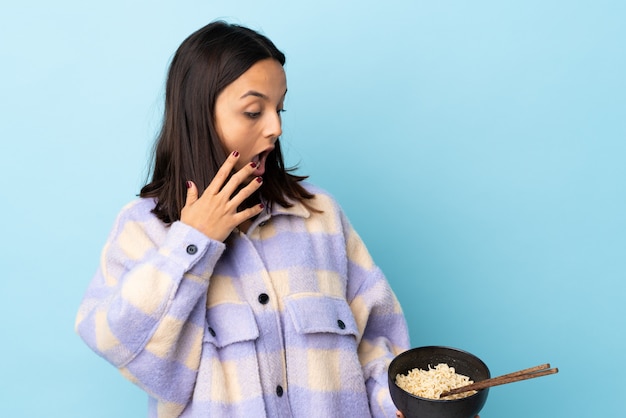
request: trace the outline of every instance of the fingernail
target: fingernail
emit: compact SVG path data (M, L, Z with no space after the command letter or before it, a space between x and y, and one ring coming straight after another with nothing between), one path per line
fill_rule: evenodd
M256 168L257 166L258 165L254 162L251 162L250 165L252 168Z
M262 183L263 182L263 178L261 177L256 177L256 181L259 183Z
M238 157L239 156L239 152L237 151L233 151L232 154L234 157Z
M260 209L264 209L264 204L260 203L259 205Z
M186 182L187 188L191 188L192 185L190 181L188 181Z

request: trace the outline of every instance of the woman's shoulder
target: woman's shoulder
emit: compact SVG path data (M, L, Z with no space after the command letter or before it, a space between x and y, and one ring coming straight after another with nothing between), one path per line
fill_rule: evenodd
M130 201L120 209L116 218L114 230L121 229L131 224L142 225L142 229L148 228L151 229L155 228L160 229L167 226L152 212L156 205L156 200L153 198L139 198L139 197Z
M168 225L164 223L152 212L156 204L155 198L135 198L123 206L119 211L110 234L110 239L117 237L121 234L125 234L147 236L155 237L162 236L167 230Z
M318 209L322 211L333 211L340 210L340 206L334 195L330 192L322 187L314 184L307 181L302 181L301 184L305 189L308 192L315 197L310 201L311 205Z
M139 197L132 200L123 206L119 212L119 216L122 217L136 219L141 218L148 219L156 217L152 212L156 205L156 202L154 198L143 198Z
M305 189L305 190L316 197L321 197L325 199L329 199L336 203L337 202L333 194L327 190L315 184L311 183L307 181L303 181L300 183Z

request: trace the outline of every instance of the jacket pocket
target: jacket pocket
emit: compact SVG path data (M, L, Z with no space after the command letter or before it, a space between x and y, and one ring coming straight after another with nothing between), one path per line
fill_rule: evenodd
M206 318L206 327L204 335L204 341L212 344L218 348L222 348L234 343L256 340L259 336L259 330L252 310L249 305L242 303L223 303L207 309Z
M331 333L341 335L352 335L358 338L358 330L351 309L344 299L330 296L318 293L300 293L288 297L285 301L285 307L293 323L295 330L301 334L324 333Z

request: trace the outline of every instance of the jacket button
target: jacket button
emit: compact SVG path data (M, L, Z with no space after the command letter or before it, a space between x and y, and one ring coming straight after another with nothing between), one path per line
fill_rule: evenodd
M208 330L211 335L211 336L215 337L216 335L215 331L210 327L209 326Z
M284 392L283 389L284 388L280 385L279 384L276 388L276 393L278 397L282 397Z
M267 225L267 221L263 221L259 223L259 226L262 227L266 225Z
M261 293L258 297L258 299L259 303L263 304L263 305L268 303L269 299L269 296L265 293Z
M197 253L198 249L196 245L190 244L192 245L187 246L186 251L188 254L193 255Z
M343 330L343 328L344 330L346 326L345 324L342 320L338 320L337 323L339 328Z

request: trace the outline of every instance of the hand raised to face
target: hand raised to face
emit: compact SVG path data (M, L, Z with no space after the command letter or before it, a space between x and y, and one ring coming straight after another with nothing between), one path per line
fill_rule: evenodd
M193 227L212 239L223 242L229 235L235 227L257 215L263 210L264 205L260 204L238 211L238 207L262 185L262 177L253 177L249 180L256 168L257 164L253 162L247 164L228 178L230 174L239 160L240 156L238 152L234 150L226 160L202 195L199 198L197 186L189 180L186 203L181 212L181 222ZM239 189L243 184L243 188Z

